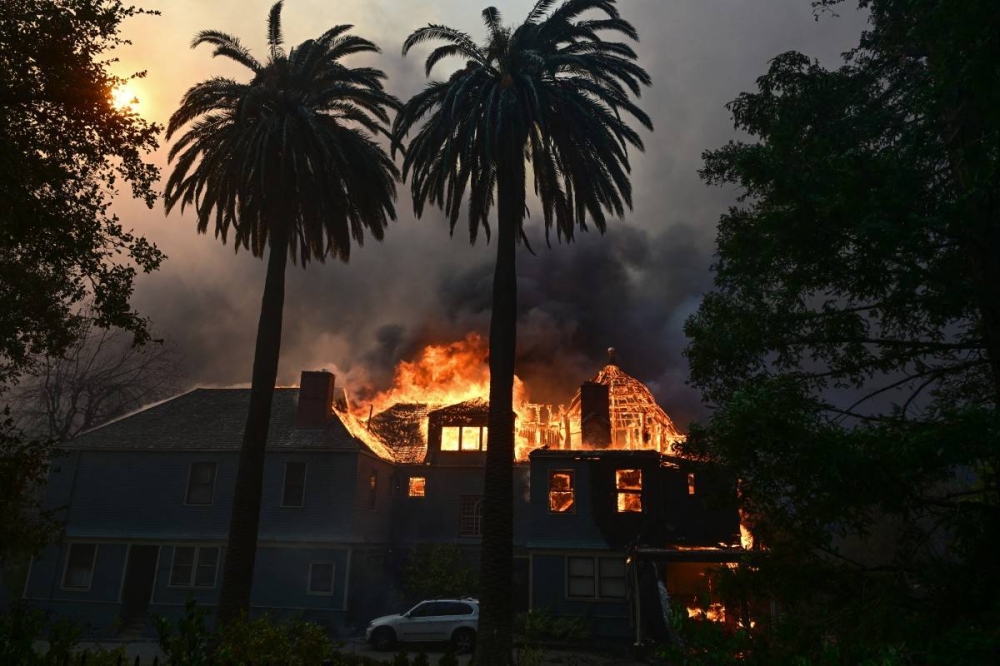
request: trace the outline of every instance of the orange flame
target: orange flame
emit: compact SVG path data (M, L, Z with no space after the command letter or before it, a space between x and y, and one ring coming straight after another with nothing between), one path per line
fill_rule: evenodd
M370 409L378 413L396 404L424 404L434 407L451 405L474 399L488 400L490 375L488 361L488 347L485 340L478 333L470 333L462 340L449 343L427 345L414 360L400 362L395 368L392 387L377 394L366 404L358 405L356 412L359 417L367 417ZM515 411L525 402L526 394L523 383L515 376L514 385L514 403Z

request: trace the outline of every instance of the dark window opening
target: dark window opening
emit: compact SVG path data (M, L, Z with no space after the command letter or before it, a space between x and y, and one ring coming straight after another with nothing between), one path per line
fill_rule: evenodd
M306 478L306 463L300 462L290 462L285 465L284 483L281 507L300 507L304 506L304 498Z
M186 497L186 505L211 505L213 501L217 464L213 462L193 462L190 466L187 492Z

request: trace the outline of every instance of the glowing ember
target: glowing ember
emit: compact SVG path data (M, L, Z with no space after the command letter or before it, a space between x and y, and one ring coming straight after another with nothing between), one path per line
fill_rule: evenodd
M726 618L724 606L720 603L712 603L705 609L695 606L687 607L688 618L723 623Z
M638 469L621 469L616 471L617 509L618 513L642 513L642 471Z
M551 472L549 478L549 510L554 513L571 512L574 510L574 500L573 477L572 472Z
M426 477L410 477L408 483L408 497L425 497L426 481Z

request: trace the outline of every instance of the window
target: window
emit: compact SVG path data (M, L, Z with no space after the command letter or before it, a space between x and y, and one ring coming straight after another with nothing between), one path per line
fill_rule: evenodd
M444 602L440 604L444 607L443 608L440 614L450 616L471 615L474 609L471 605L461 602Z
M216 462L193 462L190 466L186 501L186 505L211 505L213 501L214 489L216 474Z
M377 505L378 471L373 469L370 474L369 487L369 509L375 510Z
M283 489L281 507L300 507L304 506L304 498L306 475L306 463L302 462L288 462L285 466Z
M425 497L426 485L426 477L409 477L408 484L408 497L422 498Z
M695 477L694 473L687 473L687 483L688 495L695 495L696 490L695 483Z
M188 587L211 588L215 586L219 561L219 547L189 546L175 546L169 582L170 587Z
M598 592L600 598L625 598L626 594L625 573L625 560L617 558L598 558L598 577L599 587Z
M319 595L333 595L335 565L332 563L310 563L309 574L308 594Z
M568 557L568 597L596 597L595 576L595 559L591 557Z
M616 473L617 509L618 513L627 513L642 512L642 470L636 469L618 469Z
M461 496L459 535L469 537L481 537L481 521L482 499L480 496Z
M554 470L549 472L549 512L554 513L573 513L575 508L574 487L574 472L570 470Z
M425 602L413 608L409 613L409 617L437 617L451 614L447 612L451 604L444 602Z
M69 547L64 574L62 587L66 589L79 590L90 590L96 558L97 544L72 543Z
M441 451L461 451L465 452L480 451L487 451L488 428L476 426L450 426L441 428Z
M619 558L567 557L567 597L579 598L622 599L626 597L625 571L625 561Z

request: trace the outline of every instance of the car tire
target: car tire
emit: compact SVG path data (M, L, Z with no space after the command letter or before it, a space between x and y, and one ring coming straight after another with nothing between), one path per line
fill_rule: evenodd
M392 649L396 643L396 636L394 631L388 627L380 627L373 632L370 641L373 648L379 651L386 651Z
M476 638L476 634L472 629L466 628L459 628L452 634L452 643L457 654L471 653L474 649Z

